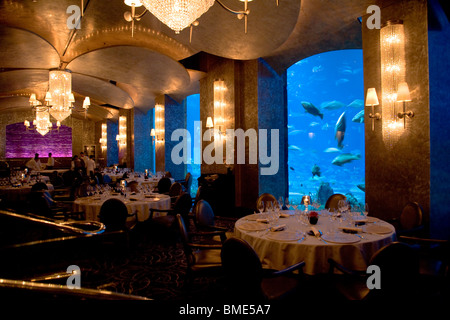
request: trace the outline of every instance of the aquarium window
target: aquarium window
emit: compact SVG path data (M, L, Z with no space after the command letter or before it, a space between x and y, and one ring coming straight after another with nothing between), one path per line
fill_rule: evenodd
M191 158L187 166L187 172L190 172L192 176L191 196L195 197L198 186L198 180L197 180L200 176L201 168L200 164L195 164L193 159L200 158L201 149L198 147L202 144L198 143L194 143L193 139L197 138L201 138L200 129L201 131L200 122L200 94L189 95L186 99L187 115L187 129L190 133L191 141L189 145L191 146Z
M289 179L289 199L299 201L303 195L310 195L312 199L324 206L327 198L334 193L344 194L354 204L365 204L365 159L363 58L362 49L333 51L315 55L297 62L287 70L288 118L288 157Z

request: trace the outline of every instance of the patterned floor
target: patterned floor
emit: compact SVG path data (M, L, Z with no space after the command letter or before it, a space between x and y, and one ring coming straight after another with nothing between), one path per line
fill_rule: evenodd
M185 285L186 261L181 243L171 241L156 239L138 234L145 231L139 230L127 254L104 258L92 261L80 267L82 276L81 281L83 287L101 289L121 293L136 295L159 300L172 301L189 299L202 300L209 299L212 293L215 297L223 290L223 280L220 274L194 278L188 290ZM235 219L226 219L218 223L232 231Z

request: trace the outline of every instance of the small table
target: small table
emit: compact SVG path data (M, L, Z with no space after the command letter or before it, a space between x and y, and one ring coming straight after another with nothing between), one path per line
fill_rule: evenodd
M331 258L349 268L360 270L366 270L367 264L372 256L377 250L390 243L396 239L395 228L390 224L376 218L368 217L370 222L363 226L363 230L376 232L352 234L341 232L338 220L333 220L332 217L321 214L316 225L302 224L293 211L286 210L281 212L288 217L278 219L275 225L285 225L284 231L271 232L268 225L257 221L256 219L265 218L265 213L249 215L238 220L235 225L235 235L247 241L254 249L265 267L273 269L280 270L299 262L305 261L304 273L311 275L328 272L329 268L328 259ZM304 234L311 230L311 227L323 231L323 238L333 240L324 242L317 237L308 235L302 240Z
M144 221L148 219L150 215L150 208L166 210L171 209L171 200L168 195L156 194L147 195L141 194L132 195L127 197L126 197L119 194L115 195L102 196L98 195L79 198L74 201L74 211L78 212L83 211L86 215L86 220L99 221L99 216L102 204L107 200L111 198L119 199L124 202L130 214L136 212L137 214L137 221ZM164 215L168 213L160 212L154 214L154 216Z

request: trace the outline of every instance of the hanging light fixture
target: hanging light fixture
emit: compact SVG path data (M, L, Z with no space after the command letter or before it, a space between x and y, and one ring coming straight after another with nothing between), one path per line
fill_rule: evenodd
M61 122L71 115L72 111L72 103L75 102L74 96L71 91L72 85L72 76L70 71L66 70L50 70L49 75L49 92L52 98L52 106L49 110L51 115L57 120Z
M42 105L40 101L36 99L36 94L31 94L29 102L31 106L35 109L36 113L35 119L32 122L32 127L27 119L23 122L27 130L34 130L34 129L38 132L43 136L47 134L50 131L54 129L53 123L50 120L50 116L49 109L51 108L50 104L52 99L51 93L47 92L44 100L46 105ZM58 132L61 125L59 120L56 124L56 128Z
M124 0L125 4L131 7L131 12L128 11L124 13L125 20L132 23L132 37L134 33L134 20L138 21L148 12L150 12L163 23L173 30L178 34L187 27L191 27L191 39L192 37L192 26L198 26L198 21L197 20L213 6L216 1L225 10L236 15L238 19L244 19L245 33L247 33L247 17L250 13L247 3L253 0L241 0L244 4L244 10L234 10L228 7L219 0ZM143 5L146 9L142 13L138 14L135 13L135 9ZM278 7L279 1L275 1Z
M72 92L72 73L68 70L62 70L58 69L56 70L50 70L49 73L49 91L48 91L51 95L51 100L52 104L49 108L50 115L60 122L64 121L68 117L72 114L73 104L75 101L74 95ZM90 97L85 97L83 104L83 108L86 114L88 108L90 104Z

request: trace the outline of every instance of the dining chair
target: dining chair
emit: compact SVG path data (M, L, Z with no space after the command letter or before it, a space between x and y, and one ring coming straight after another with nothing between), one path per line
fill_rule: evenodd
M190 172L188 172L185 177L185 179L179 180L174 181L177 182L181 183L182 186L184 191L186 192L190 192L190 190L192 182L192 176Z
M422 289L421 290L431 295L450 294L450 241L445 239L424 238L411 236L398 236L399 241L410 245L417 251L419 258L419 285Z
M348 300L373 300L382 301L392 299L405 299L413 297L417 294L417 283L419 272L419 262L417 253L410 245L399 242L393 242L376 251L369 261L368 266L376 266L380 268L380 289L368 289L367 280L372 275L367 273L367 270L353 270L346 267L330 258L328 261L330 266L329 273L332 282L339 293ZM335 269L343 273L344 274L335 274Z
M347 198L345 195L341 194L332 194L327 200L325 205L325 209L329 209L329 211L337 211L338 209L338 204L340 200L347 200Z
M161 194L166 194L169 192L170 188L170 187L172 183L170 179L171 178L163 177L158 181L157 188L158 189L157 192Z
M278 203L276 197L269 193L263 193L257 198L256 205L256 209L257 211L260 205L262 201L263 203L264 201L264 211L266 211L268 202L272 202L274 204Z
M297 293L303 277L303 268L306 263L302 261L282 270L278 271L267 269L263 269L262 264L257 254L254 250L246 241L240 238L232 237L224 241L221 252L221 258L228 291L230 291L230 296L239 300L250 298L260 300L281 300L291 297ZM298 270L298 274L292 273Z
M139 187L139 183L136 181L131 181L127 183L127 187L129 187L131 192L139 192L138 185Z
M110 232L122 230L131 230L135 224L127 225L127 219L131 217L136 216L136 213L129 214L128 209L124 202L123 203L120 199L112 198L105 201L101 206L99 215L100 221L104 224L106 228L106 232Z
M211 236L213 240L218 242L222 242L226 241L228 229L224 227L217 226L215 216L213 210L210 205L206 200L200 200L196 205L193 211L195 215L194 220L195 228L197 232L204 232L205 237L209 231L209 236Z
M69 219L80 220L85 220L85 212L77 212L72 210L72 206L73 202L69 201L57 201L52 198L51 194L47 191L40 191L36 192L30 192L29 203L31 213L40 216L47 218L52 219L68 221Z
M173 240L178 237L178 233L176 225L176 215L179 214L188 220L188 215L191 209L192 203L191 196L187 193L182 193L177 199L173 205L170 209L166 209L150 208L150 214L148 218L143 223L150 227L153 235L162 240L163 239ZM161 215L155 217L155 213L160 213Z
M177 182L173 182L175 183L171 184L169 189L168 193L171 198L172 203L175 202L175 201L179 195L183 192L181 183Z
M409 202L403 207L401 215L397 218L394 218L387 221L392 224L393 224L396 229L398 235L423 236L426 231L423 222L423 210L419 203L415 202Z
M222 245L204 243L200 240L194 241L191 239L193 234L188 232L183 218L179 213L176 216L181 241L186 260L187 267L185 281L186 288L189 289L191 283L194 277L198 275L215 274L219 274L222 270L221 253Z

